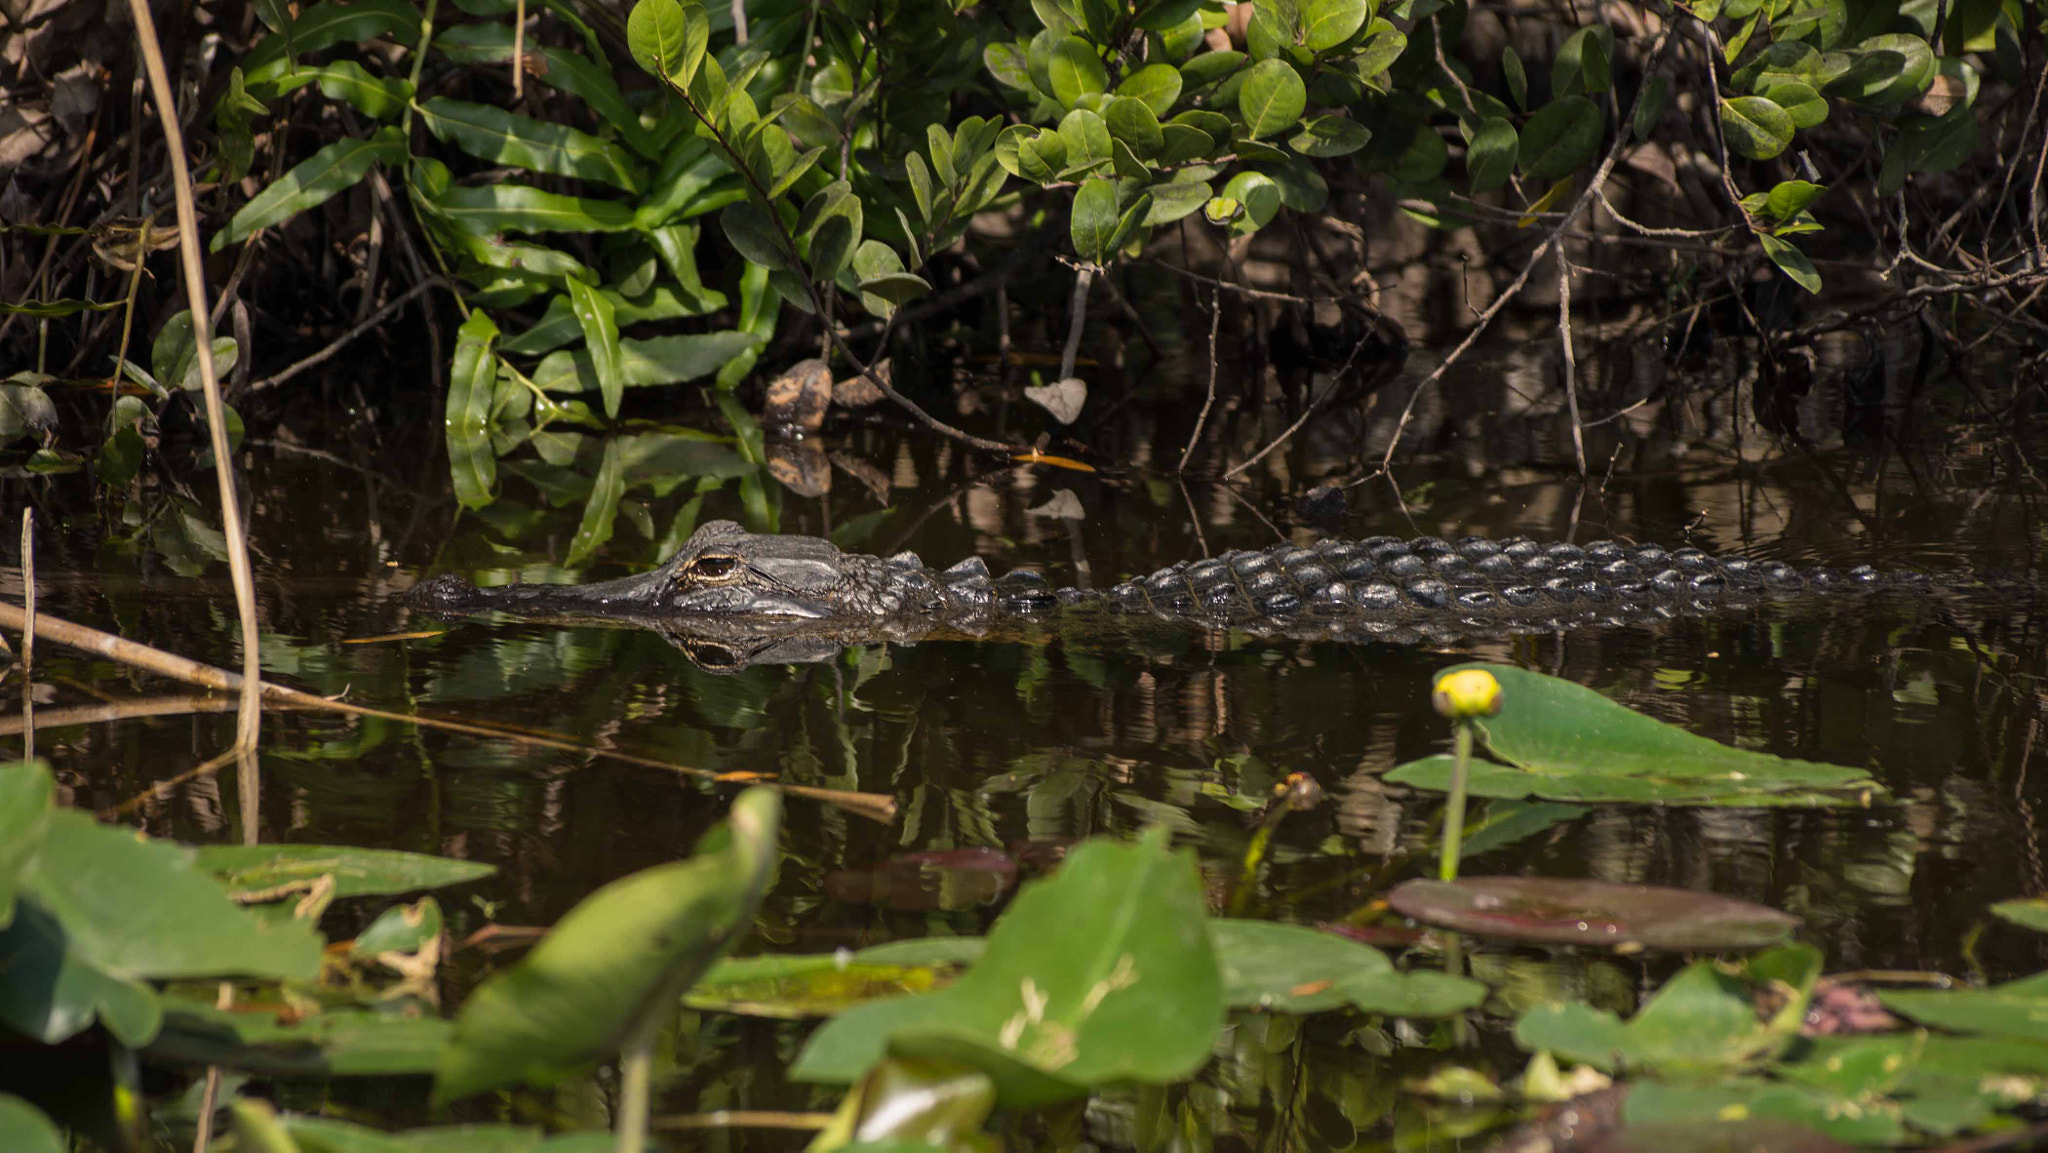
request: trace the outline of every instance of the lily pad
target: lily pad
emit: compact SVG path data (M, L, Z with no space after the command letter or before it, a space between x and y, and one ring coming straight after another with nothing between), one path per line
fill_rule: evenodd
M770 1018L795 1019L832 1016L866 1002L904 994L932 992L950 982L955 972L954 967L863 963L851 956L823 955L773 955L721 961L684 995L683 1003L691 1008Z
M218 1009L209 1001L166 996L163 1027L144 1054L154 1061L200 1067L215 1065L261 1076L387 1076L431 1074L435 1069L454 1031L454 1023L438 1017L418 1017L361 1010L346 1010L302 1016L280 1005Z
M437 1074L435 1097L443 1102L516 1080L548 1081L609 1055L651 1014L668 1012L677 998L748 930L779 858L780 793L757 786L735 800L722 845L685 861L649 868L606 886L574 907L520 963L488 979L466 1002Z
M1986 988L1939 990L1901 990L1881 991L1879 996L1886 1008L1922 1024L1956 1033L1994 1036L2048 1043L2048 972Z
M496 871L492 865L395 850L304 844L263 844L255 845L212 845L196 848L198 864L239 894L267 890L332 876L336 898L370 895L389 895L448 886L488 876Z
M67 1143L54 1124L36 1108L21 1098L0 1092L0 1147L19 1153L60 1153L67 1148Z
M1800 922L1795 916L1749 902L1690 890L1586 880L1521 877L1470 877L1451 882L1423 879L1407 881L1388 894L1388 903L1398 912L1422 922L1477 936L1528 943L1615 947L1625 946L1687 951L1755 949L1784 940Z
M1635 712L1583 686L1535 672L1500 665L1467 664L1441 670L1439 678L1471 668L1490 672L1502 686L1501 713L1478 723L1487 751L1513 767L1478 762L1472 766L1469 795L1513 799L1537 796L1554 801L1737 806L1815 806L1865 804L1885 790L1861 770L1780 757L1727 746ZM1418 788L1448 790L1452 759L1438 755L1401 766L1387 773L1385 780Z
M47 766L38 761L0 765L0 929L4 929L12 918L16 893L42 846L54 808L53 797L54 783Z
M1996 915L2014 924L2040 932L2048 932L2048 899L2037 898L2011 900L1997 903L1991 906L1991 911Z
M1295 925L1252 920L1218 919L1211 921L1211 935L1223 973L1226 997L1232 1008L1253 1008L1292 1013L1311 1013L1353 1006L1363 1012L1415 1017L1443 1016L1482 1004L1488 989L1478 982L1431 971L1401 972L1377 949L1336 934Z
M1191 854L1168 851L1164 828L1156 828L1135 845L1095 839L1076 848L1057 874L1024 887L992 929L983 959L950 987L935 993L870 1003L844 1013L814 1034L789 1074L793 1080L851 1083L887 1053L964 1063L989 1074L1005 1107L1025 1107L1083 1096L1094 1086L1116 1081L1166 1082L1188 1075L1207 1060L1224 1016L1223 987L1207 929L1202 889Z

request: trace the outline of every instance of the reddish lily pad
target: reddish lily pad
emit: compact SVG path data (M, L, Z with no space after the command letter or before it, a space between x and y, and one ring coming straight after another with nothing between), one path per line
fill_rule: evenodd
M1797 917L1757 904L1690 890L1583 880L1513 877L1474 877L1451 882L1418 879L1404 883L1389 894L1388 902L1395 910L1418 921L1473 935L1528 943L1639 947L1691 951L1761 948L1785 939L1800 922Z
M867 870L836 870L825 875L824 890L827 896L841 902L873 904L903 911L960 911L999 900L1014 886L1018 873L1018 861L1002 851L986 847L916 852L895 857Z

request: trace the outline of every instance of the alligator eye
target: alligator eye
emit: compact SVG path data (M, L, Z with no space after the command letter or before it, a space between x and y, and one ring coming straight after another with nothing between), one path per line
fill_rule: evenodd
M691 563L689 570L692 575L711 580L718 580L732 575L741 563L737 557L718 555L706 555L698 558Z
M705 643L684 646L685 655L695 664L708 671L717 672L731 671L743 666L739 652L722 645Z

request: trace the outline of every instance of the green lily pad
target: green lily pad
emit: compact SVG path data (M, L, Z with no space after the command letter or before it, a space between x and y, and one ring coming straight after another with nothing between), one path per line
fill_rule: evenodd
M1312 1013L1351 1006L1368 1013L1416 1017L1444 1016L1482 1004L1488 989L1478 982L1431 971L1401 972L1377 949L1335 934L1301 926L1251 920L1219 919L1210 921L1211 936L1222 970L1226 997L1232 1008L1253 1008L1292 1013Z
M261 891L332 876L336 898L370 895L390 895L448 886L488 876L497 870L491 865L402 851L341 846L288 844L210 845L196 848L198 864L238 893Z
M1991 911L2001 918L2020 926L2040 932L2048 932L2048 899L2037 898L2011 900L1997 903L1991 906Z
M1864 804L1884 790L1862 770L1779 757L1727 746L1630 710L1587 688L1535 672L1500 665L1467 664L1441 670L1439 678L1467 669L1482 669L1502 684L1502 710L1478 725L1488 751L1514 768L1477 762L1472 767L1469 795L1512 799L1536 796L1555 801L1738 806L1810 806ZM1451 759L1439 755L1404 765L1386 774L1387 782L1445 791L1450 781Z
M1522 877L1469 877L1450 882L1420 878L1403 883L1388 894L1389 905L1404 915L1426 923L1472 935L1528 943L1613 947L1627 946L1686 951L1755 949L1781 941L1800 923L1793 915L1748 902L1697 891L1586 880Z
M1958 1033L1977 1034L2048 1043L2048 972L1987 988L1940 990L1880 990L1879 997L1886 1008L1922 1024Z
M16 1096L0 1093L0 1147L18 1153L63 1153L68 1145L56 1126L34 1106Z
M835 954L765 956L722 960L682 997L687 1007L763 1017L789 1019L832 1016L863 1003L898 995L932 992L950 982L955 972L952 967L865 963Z
M609 1055L651 1014L667 1012L677 998L748 930L779 859L780 793L757 786L734 801L723 845L679 862L647 869L605 886L573 908L521 962L484 982L462 1008L453 1041L440 1060L434 1096L442 1102L516 1080L551 1080Z
M419 1017L360 1010L325 1012L303 1017L287 1014L278 1006L221 1010L209 1001L168 995L164 1000L164 1026L144 1053L154 1061L197 1067L214 1065L262 1076L389 1076L430 1074L435 1070L454 1031L453 1023L439 1017Z
M16 894L42 846L54 808L53 794L54 784L46 764L36 761L0 765L0 928L5 928L12 918Z
M793 1080L851 1083L888 1052L970 1065L990 1075L1005 1107L1024 1107L1082 1096L1093 1086L1115 1081L1165 1082L1187 1076L1207 1060L1224 1015L1223 989L1206 922L1202 888L1191 853L1168 851L1165 830L1157 827L1135 845L1095 839L1076 848L1055 876L1026 885L992 929L983 959L952 985L936 993L874 1002L846 1012L814 1033L789 1074Z

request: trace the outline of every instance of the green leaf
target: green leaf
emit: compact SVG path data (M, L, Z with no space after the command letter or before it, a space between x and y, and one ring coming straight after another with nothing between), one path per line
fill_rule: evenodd
M642 339L620 338L619 345L624 382L630 387L683 383L712 374L729 361L756 347L760 338L747 331L724 331ZM595 367L585 350L550 352L532 374L534 383L548 392L570 393L585 391L596 386Z
M984 65L992 77L1007 87L1029 92L1032 86L1027 56L1024 49L1014 42L992 41L983 50Z
M346 102L373 119L390 120L403 113L414 93L410 81L396 77L375 77L353 60L339 60L320 66L301 66L297 71L284 73L274 81L275 92L282 94L309 83L316 84L323 96L331 100Z
M1053 45L1047 67L1052 96L1063 107L1072 109L1084 95L1101 94L1106 90L1107 76L1103 63L1094 46L1078 36L1068 35Z
M851 1082L889 1048L931 1056L943 1052L991 1073L1005 1107L1022 1107L1085 1095L1089 1087L1122 1081L1160 1084L1184 1078L1207 1061L1223 1019L1222 985L1205 920L1202 892L1191 853L1169 851L1164 828L1154 828L1136 845L1096 839L1077 846L1054 876L1025 886L991 931L982 959L952 985L939 993L876 1002L850 1010L815 1033L789 1073L794 1080Z
M216 1009L212 997L171 995L164 997L162 1029L144 1052L151 1061L200 1068L212 1064L258 1076L417 1076L433 1073L446 1049L455 1026L442 1018L350 1009L303 1015Z
M1827 191L1826 187L1803 180L1782 181L1772 188L1767 197L1765 210L1769 219L1780 222L1788 221L1808 207Z
M194 850L198 867L214 875L232 892L248 894L330 877L335 899L372 895L394 895L461 884L494 874L497 869L487 864L394 850L311 844L205 845Z
M1152 195L1148 192L1138 195L1122 212L1106 246L1109 259L1125 251L1138 241L1152 206Z
M1105 102L1100 113L1105 126L1112 138L1126 144L1137 157L1150 159L1157 156L1163 145L1163 137L1159 121L1148 105L1138 99L1119 96Z
M288 66L288 51L303 54L317 52L343 41L368 41L387 37L408 48L416 42L421 20L419 10L405 0L356 0L350 4L327 1L308 8L293 22L287 35L267 35L240 62L250 85L273 80Z
M1246 215L1238 221L1240 234L1256 231L1271 221L1283 204L1280 186L1268 175L1257 172L1239 172L1226 185L1220 196L1242 203Z
M39 382L51 379L34 373L18 373L0 384L0 445L5 445L24 436L43 433L55 427L58 420L56 408ZM38 382L32 383L23 377L33 378Z
M41 760L0 765L0 928L5 928L12 920L16 895L32 868L47 834L54 808L54 782L46 765Z
M920 219L928 223L933 222L933 196L931 176L923 159L914 151L905 156L906 175Z
M1154 184L1149 191L1152 197L1151 207L1142 223L1154 228L1174 222L1201 208L1212 197L1212 189L1208 181L1171 181Z
M586 347L592 361L607 418L616 418L625 385L618 341L619 337L611 302L596 289L578 279L570 278L565 282L572 309L584 334Z
M1518 145L1518 162L1524 175L1536 183L1547 184L1571 174L1597 154L1604 128L1599 108L1588 97L1572 95L1558 98L1536 112L1522 128Z
M18 1153L66 1153L67 1143L61 1132L42 1112L21 1098L0 1092L0 1147Z
M504 232L602 232L625 231L639 227L633 207L623 202L562 195L519 184L501 183L470 187L452 187L432 199L432 204L450 223L478 238Z
M1514 170L1518 157L1519 140L1512 123L1502 117L1490 117L1482 121L1467 150L1467 168L1474 194L1492 192L1506 185Z
M1825 84L1825 91L1878 109L1895 107L1919 96L1926 91L1939 71L1937 59L1927 41L1909 33L1889 33L1867 38L1850 54L1852 63L1849 71Z
M1434 973L1399 973L1380 951L1331 933L1299 926L1249 920L1214 919L1209 926L1223 977L1226 999L1232 1008L1306 1014L1352 1006L1364 1012L1408 1016L1442 1016L1472 1008L1484 1001L1488 991L1481 983Z
M1115 185L1107 180L1084 181L1075 194L1070 221L1071 238L1077 253L1082 260L1099 265L1107 262L1111 254L1109 242L1116 230L1119 218Z
M1208 134L1196 128L1181 124L1162 125L1162 147L1156 159L1161 167L1176 166L1209 154L1214 148L1214 143Z
M1068 172L1087 166L1093 166L1112 157L1112 138L1105 123L1097 113L1084 109L1075 109L1062 117L1058 130L1059 136L1065 145Z
M1809 84L1795 82L1773 84L1761 94L1785 110L1795 129L1802 130L1816 126L1827 119L1829 112L1828 101Z
M1793 120L1785 110L1766 97L1750 96L1721 100L1719 106L1723 131L1731 150L1750 159L1767 159L1781 153L1789 144L1795 130Z
M579 527L572 539L565 564L573 568L586 563L611 537L624 489L622 443L614 438L606 440L602 458L584 507Z
M1758 233L1756 237L1771 260L1795 282L1812 294L1818 294L1822 286L1822 279L1806 255L1791 242L1766 233Z
M1579 29L1566 38L1553 61L1552 76L1553 91L1561 95L1579 93L1599 94L1610 87L1610 62L1613 40L1612 29L1605 25L1594 25Z
M1442 669L1439 676L1469 668L1484 669L1502 685L1503 711L1479 725L1490 751L1520 768L1474 764L1473 795L1517 797L1534 793L1556 801L1615 800L1674 803L1817 804L1854 803L1879 787L1859 770L1784 758L1726 746L1630 710L1589 689L1557 678L1506 666L1475 664ZM1441 788L1447 756L1412 763L1386 775L1389 782Z
M1508 87L1510 96L1517 108L1526 112L1528 108L1528 99L1526 69L1519 55L1511 44L1503 47L1502 60L1503 77Z
M367 139L347 138L323 147L258 193L232 217L227 227L213 236L209 247L214 252L320 204L357 183L379 162L402 164L407 154L404 138L395 126L383 126Z
M2048 899L2039 898L2009 900L1997 903L1989 907L1992 913L2014 924L2039 932L2048 932Z
M487 162L606 184L630 192L640 192L644 182L638 164L624 148L567 126L521 116L490 106L434 97L418 107L426 126L436 136Z
M1117 96L1140 101L1150 110L1156 121L1167 116L1180 95L1183 87L1183 78L1179 70L1168 64L1152 63L1136 70L1124 78L1115 89Z
M495 391L497 360L491 346L499 331L483 309L475 309L460 328L451 368L449 392L444 411L445 437L454 492L463 508L480 509L492 503L496 461L489 437L490 417Z
M99 1021L123 1045L140 1046L149 1042L160 1029L162 1014L155 991L142 981L117 974L94 962L85 950L73 947L63 923L33 901L21 901L11 924L0 932L0 964L9 978L0 984L0 1021L16 1032L46 1044L59 1044Z
M1363 148L1370 140L1371 132L1356 121L1344 116L1326 115L1316 117L1303 123L1301 130L1289 140L1290 147L1303 155L1322 158L1346 155Z
M1244 53L1232 50L1210 51L1194 57L1179 67L1186 89L1200 89L1206 86L1220 83L1238 72L1245 65L1247 58Z
M575 906L523 960L486 980L463 1006L452 1043L441 1058L434 1097L443 1103L515 1080L542 1081L610 1055L629 1037L671 1013L676 999L748 931L779 860L780 794L757 786L734 801L722 847L701 851L689 860L649 868L606 886Z
M689 91L701 68L709 38L708 19L701 3L679 3L675 0L639 0L627 19L627 45L636 62L646 71L667 81L678 89Z
M781 229L769 215L770 211L749 198L727 206L720 215L720 225L728 240L747 262L775 270L787 269L789 265Z
M786 1019L832 1016L858 1005L888 997L932 991L950 980L951 967L945 963L875 963L858 954L851 959L835 954L809 955L766 955L721 961L682 998L688 1007L763 1017Z
M1641 91L1632 119L1632 129L1637 140L1647 140L1664 112L1669 100L1670 85L1669 78L1660 74L1649 79Z
M1364 24L1372 9L1367 0L1307 0L1301 8L1302 43L1311 50L1320 52L1335 48L1350 40Z
M1247 134L1253 139L1271 136L1292 126L1299 120L1306 106L1306 88L1298 73L1286 62L1276 59L1259 62L1250 69L1238 94L1238 107L1245 124Z

